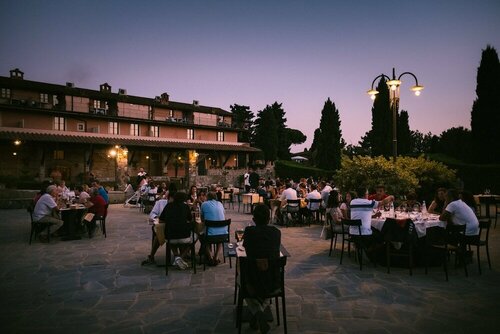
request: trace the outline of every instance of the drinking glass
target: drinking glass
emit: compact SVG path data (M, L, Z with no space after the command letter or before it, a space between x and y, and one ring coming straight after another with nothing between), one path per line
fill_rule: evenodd
M239 242L243 240L244 230L243 230L239 229L241 230L236 230L235 235L237 242Z

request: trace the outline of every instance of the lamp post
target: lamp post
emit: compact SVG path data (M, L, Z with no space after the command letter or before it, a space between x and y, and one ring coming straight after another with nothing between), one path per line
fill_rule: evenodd
M390 94L391 107L393 115L393 157L393 161L396 162L397 154L397 112L399 104L400 91L400 87L402 83L401 78L405 75L411 75L415 80L415 84L410 90L414 92L416 96L419 96L424 87L423 85L419 85L417 77L413 73L409 72L404 72L396 78L394 67L392 73L392 78L384 74L379 75L372 81L371 88L367 93L373 101L379 92L373 87L378 78L383 78L387 79L387 84L389 88Z

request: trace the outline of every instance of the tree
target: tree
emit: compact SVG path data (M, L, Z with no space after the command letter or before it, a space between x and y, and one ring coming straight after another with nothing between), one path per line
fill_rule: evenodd
M278 145L278 131L274 113L270 106L265 106L267 107L258 112L256 122L255 120L254 142L255 146L261 149L263 152L265 162L274 161L277 159Z
M407 111L402 110L398 118L397 134L398 142L398 155L407 155L412 152L410 146L411 140L411 133L409 125L409 117Z
M429 132L426 135L417 130L411 131L410 140L410 151L412 154L435 153L437 150L437 146L439 141L439 137Z
M438 149L437 147L439 153L442 153L463 161L472 153L471 138L471 131L462 127L455 127L447 130L442 133L439 140Z
M342 139L342 135L340 125L341 124L338 110L333 102L328 98L324 105L321 115L320 126L315 132L315 148L314 160L316 167L327 170L336 170L340 168L341 158L341 150L345 144Z
M372 127L370 131L368 131L359 143L363 150L371 153L372 156L383 155L389 157L392 153L392 113L390 103L389 90L384 77L379 82L377 88L378 93L374 101L372 109Z
M480 63L477 73L477 84L476 91L477 97L473 104L471 115L472 140L474 147L476 161L486 163L500 162L500 131L498 131L500 122L500 64L497 52L494 48L488 45L486 49L482 51L482 55Z
M238 141L241 142L247 142L247 143L251 141L252 130L252 122L254 115L249 106L245 106L236 104L230 106L231 111L233 114L233 123L236 128L242 130L238 134Z

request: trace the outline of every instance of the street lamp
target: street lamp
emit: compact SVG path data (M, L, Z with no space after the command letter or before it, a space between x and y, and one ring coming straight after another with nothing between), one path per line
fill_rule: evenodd
M373 87L378 78L383 78L388 79L386 83L389 87L391 106L393 114L393 160L395 163L397 156L397 111L398 109L400 92L399 89L402 83L401 78L405 75L411 75L415 80L415 84L410 90L414 92L416 96L419 96L424 88L424 86L418 84L418 79L413 73L409 72L403 72L396 80L395 70L393 67L392 75L392 79L388 76L384 74L379 75L372 81L371 88L367 93L373 101L379 92Z

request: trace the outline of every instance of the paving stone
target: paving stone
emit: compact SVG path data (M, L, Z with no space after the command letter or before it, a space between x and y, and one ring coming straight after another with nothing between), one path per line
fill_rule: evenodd
M235 267L229 269L229 262L216 267L207 267L205 272L200 264L195 275L191 270L181 271L171 267L167 277L163 266L140 266L141 262L149 252L151 233L144 214L135 209L124 208L120 205L111 205L107 222L108 238L98 235L91 239L84 236L81 240L65 242L54 239L49 245L35 242L29 247L27 241L29 226L25 210L0 210L0 264L0 333L7 333L159 333L235 333L233 296ZM483 260L483 275L478 274L476 264L469 266L469 277L464 276L463 269L450 267L450 280L446 283L442 268L431 267L428 275L424 275L423 268L416 268L412 277L405 268L391 268L391 274L386 274L386 268L366 262L361 272L353 257L345 256L343 265L339 264L339 244L332 257L328 257L329 241L318 239L322 226L281 228L282 242L290 253L286 268L287 321L289 333L411 333L496 333L500 327L498 309L500 272L495 269L500 267L500 230L490 230L490 250L494 270L489 270ZM251 215L228 209L227 217L232 219L231 234L251 220ZM160 248L156 257L160 265L165 262L165 248ZM271 333L283 333L283 325L277 326L276 319L271 325ZM255 333L244 323L243 333Z

